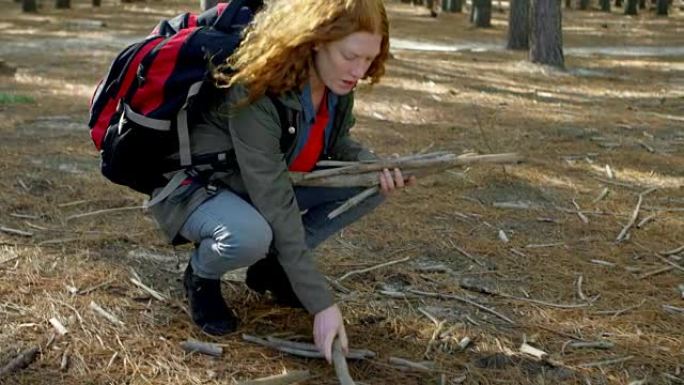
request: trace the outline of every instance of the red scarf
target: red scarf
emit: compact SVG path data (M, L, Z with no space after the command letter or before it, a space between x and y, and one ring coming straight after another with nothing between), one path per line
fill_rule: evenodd
M319 158L324 147L325 141L325 130L328 124L329 118L329 113L327 103L327 95L328 91L326 89L313 123L309 130L307 139L305 143L290 165L288 170L299 172L309 172L314 169L315 165Z

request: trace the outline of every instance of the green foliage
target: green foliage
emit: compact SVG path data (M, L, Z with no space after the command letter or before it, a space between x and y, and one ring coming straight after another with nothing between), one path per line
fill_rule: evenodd
M35 99L29 96L24 95L20 95L2 92L0 92L0 106L4 105L19 104L31 104L35 103Z

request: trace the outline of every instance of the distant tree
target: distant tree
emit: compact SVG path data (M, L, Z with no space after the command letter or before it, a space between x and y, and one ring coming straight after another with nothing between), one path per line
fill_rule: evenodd
M560 1L556 0L531 0L530 31L530 46L529 57L532 62L564 68L564 61L562 37L561 10Z
M100 7L101 5L101 0L92 0L92 6L95 7Z
M579 3L579 9L582 10L586 10L588 9L590 4L590 0L580 0Z
M646 9L646 0L639 0L638 3L639 9Z
M56 0L56 1L55 5L57 9L69 9L70 7L70 0Z
M35 0L22 0L22 11L25 12L30 13L34 13L38 11L37 6L37 1Z
M565 0L565 7L569 9L573 8L572 7L572 0Z
M624 13L627 15L637 15L638 13L637 9L638 1L639 0L627 0L627 2Z
M611 4L610 0L600 0L601 11L608 12L612 11L611 10Z
M507 49L518 50L524 50L529 49L529 36L530 32L529 19L529 8L530 4L529 0L511 0L510 7L508 30L508 36Z
M622 7L623 2L621 1L623 0L615 0L615 7Z
M470 17L471 21L475 26L480 28L487 27L491 27L491 18L492 0L472 0L471 16Z
M446 12L451 12L458 13L462 12L463 8L463 0L442 0L442 10Z
M204 11L213 7L217 5L218 4L218 0L200 0L200 6L202 11Z
M660 16L667 16L668 14L668 6L669 0L657 0L656 3L656 14Z

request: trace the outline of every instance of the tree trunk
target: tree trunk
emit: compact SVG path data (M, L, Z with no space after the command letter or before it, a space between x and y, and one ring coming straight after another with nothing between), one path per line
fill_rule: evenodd
M508 38L507 49L518 50L525 50L529 49L529 0L511 0L510 7L508 33Z
M580 0L579 3L579 9L582 10L586 10L588 9L590 4L590 0Z
M601 11L607 12L611 12L611 4L610 0L600 0Z
M621 0L615 0L615 7L622 7L623 3L623 1Z
M218 4L218 0L200 0L200 6L202 11L205 11L217 5Z
M442 9L446 12L461 13L463 9L463 0L442 0Z
M492 0L472 0L473 2L471 17L471 21L475 24L476 27L480 28L491 27L491 18Z
M561 8L559 0L531 0L530 35L530 46L529 57L532 62L564 68L564 59L562 43Z
M57 9L69 9L70 7L70 0L56 0L56 1L55 5Z
M656 5L656 15L663 16L667 16L668 14L668 6L669 0L657 0Z
M572 0L565 0L565 7L568 9L572 9Z
M638 13L637 8L638 4L638 0L627 0L627 3L625 9L625 14L628 15L637 15Z
M640 0L638 1L639 9L646 9L646 0Z
M28 13L33 13L37 12L37 1L35 0L22 0L22 11Z
M92 0L92 6L95 7L100 7L101 5L101 0Z

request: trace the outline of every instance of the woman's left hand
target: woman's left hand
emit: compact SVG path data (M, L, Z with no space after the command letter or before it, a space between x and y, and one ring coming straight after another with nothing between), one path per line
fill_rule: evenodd
M379 176L380 188L383 195L387 196L393 192L397 189L402 188L406 186L411 186L415 184L416 180L415 176L411 176L405 179L401 172L400 168L395 168L391 171L388 169L384 169L380 172Z

